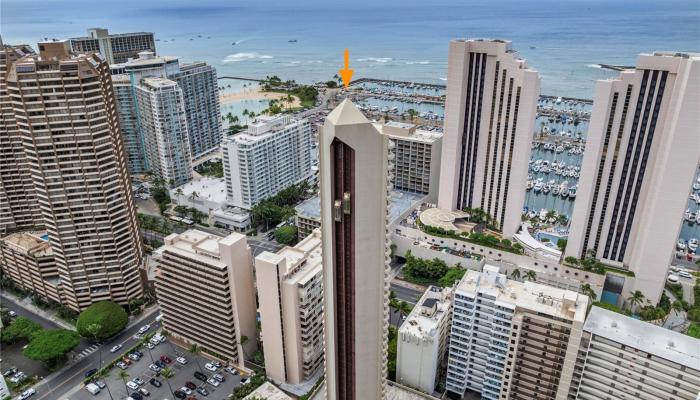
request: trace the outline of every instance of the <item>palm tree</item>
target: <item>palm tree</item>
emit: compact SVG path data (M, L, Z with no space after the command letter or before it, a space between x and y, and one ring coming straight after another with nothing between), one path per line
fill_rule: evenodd
M98 377L103 378L107 376L108 375L108 371L106 370L100 369L97 375ZM107 380L104 380L105 386L106 388L110 399L113 400L113 397L109 388Z
M580 292L583 294L588 296L591 300L591 301L595 301L597 297L595 291L591 288L590 284L585 283L587 284L582 284L580 287Z
M411 313L412 308L407 302L403 301L401 301L398 305L398 310L400 314L402 317L406 316Z
M203 372L200 364L199 363L198 356L201 351L200 347L197 344L193 343L188 349L188 350L193 357L195 361L200 372Z
M177 195L178 203L179 205L180 203L180 197L183 193L182 189L179 186L175 191L176 197Z
M525 279L526 279L530 281L536 281L537 274L536 273L534 270L528 270L525 275Z
M633 292L631 292L631 296L627 298L627 300L630 304L630 306L633 310L636 306L638 306L644 303L645 298L644 294L641 291L637 290Z
M685 310L681 301L676 300L676 301L673 302L671 306L672 310L679 314L683 311Z
M190 196L190 199L192 203L192 207L194 208L194 205L195 199L199 197L198 193L195 191L193 191Z
M510 277L515 280L519 280L521 276L520 271L518 268L516 268L511 271Z
M129 376L127 372L123 370L120 370L118 374L119 378L121 378L122 379L126 389L126 392L128 395L129 391L127 384L126 386L127 379L128 381Z
M409 115L411 123L412 121L413 123L415 116L419 114L415 109L411 108L410 107L407 111L408 116Z

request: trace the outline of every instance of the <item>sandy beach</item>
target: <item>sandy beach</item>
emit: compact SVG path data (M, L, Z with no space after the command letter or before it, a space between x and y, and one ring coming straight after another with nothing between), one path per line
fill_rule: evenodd
M259 88L255 88L245 89L242 91L230 93L220 93L220 103L223 104L245 100L261 100L265 99L269 100L278 99L282 99L286 97L286 94L275 92L264 92ZM293 96L294 100L291 105L291 107L298 107L301 105L299 99ZM290 105L284 102L279 105L286 108Z

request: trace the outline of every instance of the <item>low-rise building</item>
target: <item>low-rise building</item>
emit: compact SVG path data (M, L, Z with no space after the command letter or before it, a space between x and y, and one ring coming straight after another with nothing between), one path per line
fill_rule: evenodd
M571 399L590 400L619 400L628 399L653 400L662 399L675 400L679 399L694 400L700 391L700 340L662 327L628 317L618 313L593 306L583 327L584 335L580 358L584 360L583 365L577 368L574 380L580 382L577 387L572 387Z
M293 247L285 247L277 253L263 252L255 258L255 267L261 325L261 334L265 358L265 367L267 375L276 382L296 384L309 379L323 364L323 280L321 250L321 230L317 230Z
M269 382L265 382L248 395L242 399L245 400L258 400L262 399L267 400L293 400L293 398L288 395L271 383Z
M429 195L429 202L436 202L438 194L442 138L442 133L416 129L416 125L402 122L392 121L382 125L377 125L382 133L388 136L394 145L391 149L393 157L393 179L394 189L404 191Z
M165 238L165 245L154 252L153 261L156 266L156 290L165 329L171 333L171 337L188 345L196 344L206 353L225 361L243 367L245 354L251 355L256 348L256 312L251 255L244 235L235 233L222 237L196 230L189 230L180 234L172 234Z
M581 339L584 320L589 298L577 292L555 288L529 281L522 282L508 279L496 266L485 264L482 272L468 270L455 289L446 389L460 396L469 391L480 393L483 399L567 399Z
M249 124L246 131L224 138L222 145L224 172L226 183L228 204L248 210L263 200L275 195L283 189L312 177L312 158L314 154L312 147L313 134L311 125L307 119L295 119L286 114L275 116L258 116L254 122Z
M236 207L226 206L222 208L212 211L211 215L215 226L237 232L245 232L249 229L251 224L250 213L246 210Z
M170 197L175 204L187 207L192 207L203 213L210 215L215 211L226 207L226 185L223 178L219 178L207 176L194 179L182 185L169 190Z
M443 361L446 355L449 338L452 297L452 289L430 286L423 295L401 326L398 333L396 372L396 380L401 384L432 394L439 376L439 371L444 368Z
M52 249L48 240L48 236L45 231L39 232L23 231L25 232L15 232L0 239L0 264L4 275L10 278L14 284L22 288L33 292L47 299L61 303L59 276Z

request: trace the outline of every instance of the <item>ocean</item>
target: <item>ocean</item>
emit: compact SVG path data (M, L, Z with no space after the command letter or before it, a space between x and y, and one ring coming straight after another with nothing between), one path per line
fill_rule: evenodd
M88 27L106 27L113 33L139 31L156 32L158 54L178 56L184 61L204 60L215 66L220 76L239 76L257 78L273 75L308 83L329 80L341 66L343 49L348 47L354 76L436 83L445 81L448 41L454 38L499 38L513 40L513 47L541 74L543 94L592 98L595 80L615 76L612 72L596 68L597 63L632 65L638 53L659 50L700 51L700 2L683 0L654 1L642 0L543 0L495 0L486 2L470 0L408 0L335 2L316 0L276 1L172 0L127 0L108 2L81 0L1 0L0 23L3 40L7 43L35 43L44 38L63 38L83 36Z

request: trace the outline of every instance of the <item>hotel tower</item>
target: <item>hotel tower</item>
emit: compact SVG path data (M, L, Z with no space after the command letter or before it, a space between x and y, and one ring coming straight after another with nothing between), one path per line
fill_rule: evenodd
M324 271L324 297L327 400L342 400L384 399L387 373L388 298L389 249L386 226L387 216L387 195L390 185L387 172L391 166L388 152L389 140L375 128L349 100L344 100L327 118L320 134L320 149L322 248Z
M492 217L495 227L501 230L504 237L511 237L519 229L524 201L528 162L534 128L539 89L539 76L511 47L511 42L502 40L454 40L450 42L445 110L445 119L438 203L438 207L449 210L471 208L481 208Z
M667 269L680 229L689 191L700 158L700 91L700 55L658 52L638 56L636 68L623 71L618 78L599 81L597 85L579 186L587 189L580 191L573 210L571 228L565 255L580 258L592 255L606 263L632 271L635 275L633 284L627 284L625 293L640 290L655 304L663 288Z
M28 217L14 221L13 230L37 230L37 221L44 232L29 240L15 241L13 248L18 256L4 258L3 269L13 266L11 260L25 260L32 257L31 264L47 266L46 276L56 277L61 302L72 309L80 310L99 300L111 300L124 304L142 295L143 291L139 270L142 258L141 239L138 231L134 201L128 176L123 142L117 118L116 107L108 65L96 54L72 55L66 42L39 43L40 55L27 53L7 67L6 86L11 105L3 104L3 117L14 118L10 140L21 139L22 151L16 155L32 179L23 181L25 191L35 196L34 205L41 213L38 221ZM49 242L51 250L36 251L35 238ZM7 173L20 178L11 168L0 172L4 181Z

